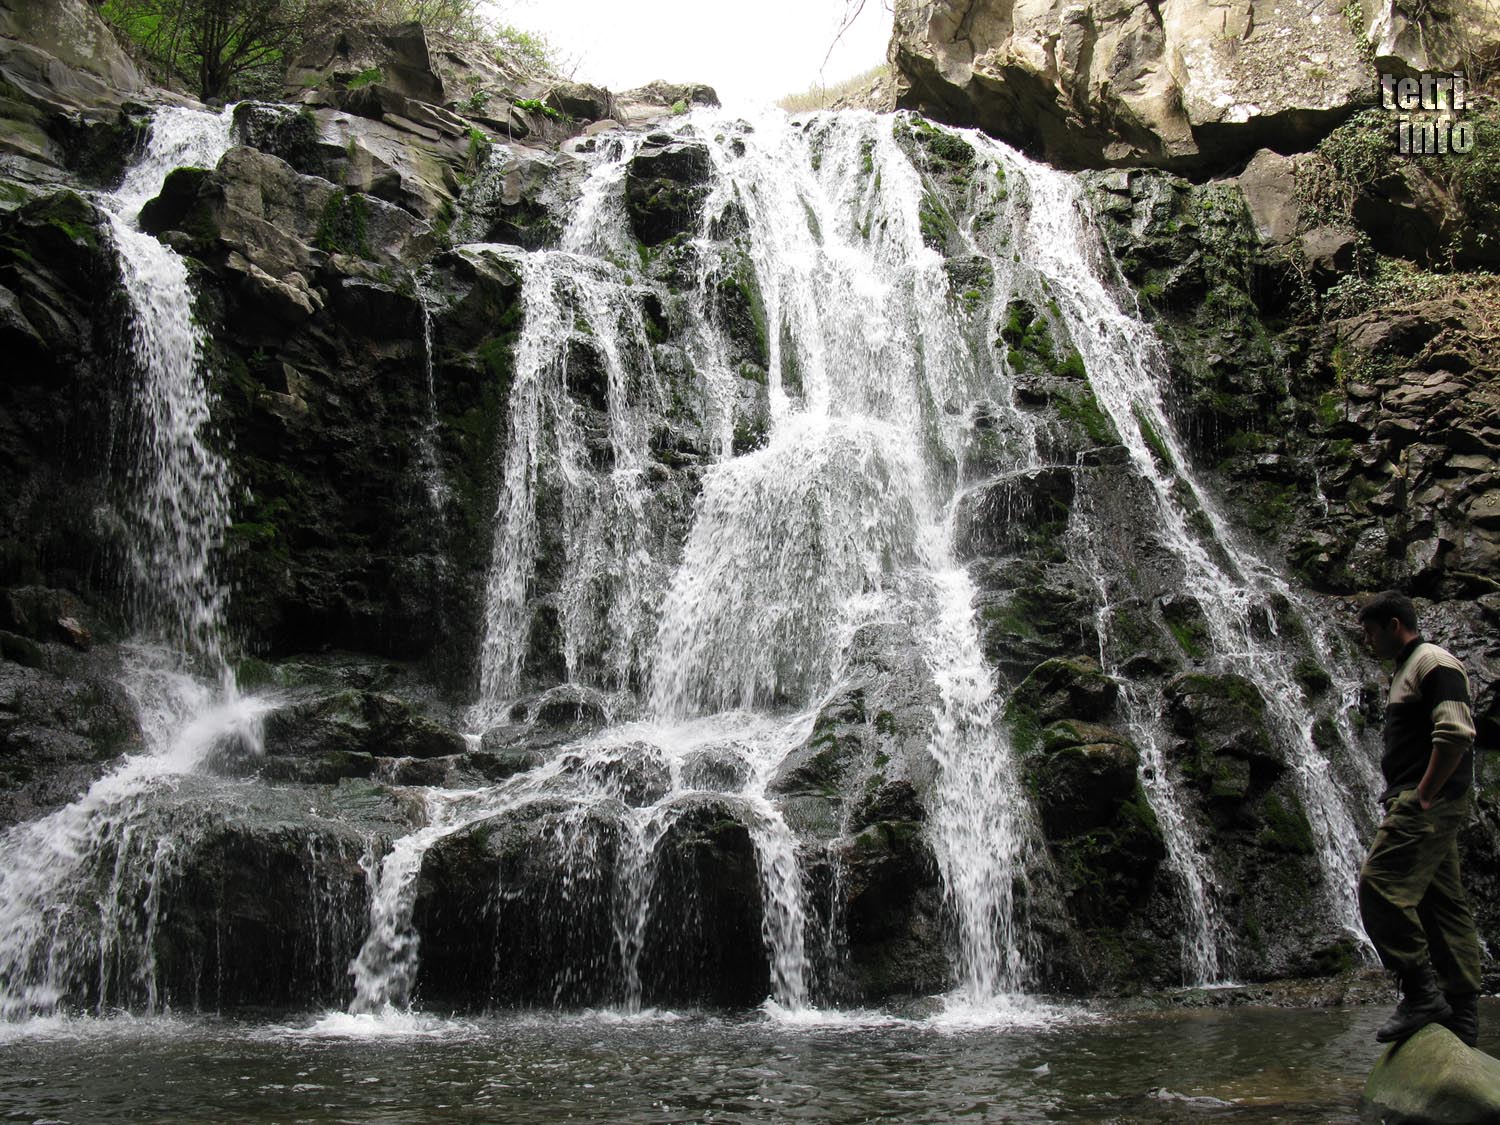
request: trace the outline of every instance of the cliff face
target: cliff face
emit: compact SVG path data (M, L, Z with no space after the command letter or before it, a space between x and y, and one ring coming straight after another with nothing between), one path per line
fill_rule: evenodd
M1476 1L1413 21L1392 4L1358 3L1336 10L1313 2L1267 3L1012 3L1007 0L900 0L889 57L900 75L897 103L954 125L974 126L1062 167L1156 166L1190 174L1224 171L1263 146L1290 153L1308 147L1359 107L1375 101L1377 71L1447 70L1490 57L1500 32L1494 7Z
M443 1004L756 1003L768 993L856 1003L944 990L973 966L955 932L977 915L1013 984L1080 992L1336 973L1359 960L1338 909L1367 808L1380 675L1356 651L1351 598L1393 584L1420 596L1430 631L1470 662L1483 737L1498 736L1500 485L1493 280L1429 272L1434 261L1492 264L1495 246L1473 234L1497 205L1490 167L1370 158L1380 123L1358 116L1295 158L1261 150L1238 179L1197 185L1160 168L1091 173L1073 190L992 145L909 116L799 119L785 128L681 119L713 92L684 85L616 95L514 70L408 27L335 30L292 68L286 103L240 105L223 158L169 175L139 223L186 262L205 339L211 443L235 484L214 565L227 591L226 640L242 690L266 701L251 728L224 733L178 790L131 812L177 844L154 908L106 877L155 860L110 837L94 873L148 941L154 993L174 1004L342 1003L390 998ZM0 822L37 821L155 737L151 710L119 686L137 628L129 512L141 390L105 200L167 97L106 49L74 60L14 11L0 59L9 128L0 149L0 346L16 360L0 391ZM1351 111L1368 65L1341 15L1298 44L1309 82L1271 81L1277 29L1255 9L1019 9L903 5L893 50L923 105L1070 162L1211 169L1273 140L1317 138ZM80 971L77 1002L147 1003L127 940L113 975ZM1473 886L1486 893L1500 870L1493 800L1465 840ZM950 495L939 547L905 538L934 494ZM963 810L1008 856L961 855ZM625 720L702 715L669 735ZM835 419L827 435L786 428L798 416ZM888 612L839 617L864 599ZM774 211L788 178L803 194Z

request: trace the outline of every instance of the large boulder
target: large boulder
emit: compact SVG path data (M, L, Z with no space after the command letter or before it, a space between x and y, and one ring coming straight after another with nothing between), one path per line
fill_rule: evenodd
M1482 1125L1500 1120L1500 1062L1483 1052L1468 1048L1446 1029L1432 1023L1408 1039L1389 1047L1369 1075L1363 1094L1365 1112L1390 1125Z
M975 126L1053 162L1074 168L1147 164L1193 172L1226 168L1268 144L1282 151L1307 147L1359 106L1373 102L1375 86L1367 53L1373 43L1410 67L1444 69L1457 65L1459 45L1438 28L1465 28L1491 48L1496 41L1493 17L1480 18L1477 2L1450 18L1425 15L1418 36L1428 48L1415 54L1397 42L1402 34L1385 28L1385 4L1342 10L1326 9L1316 0L1296 0L1273 7L1238 2L1142 5L1103 0L1022 5L1010 0L899 0L889 58L899 73L897 104L953 124Z
M86 0L9 0L0 7L0 71L6 82L26 94L62 111L75 111L117 106L125 99L141 92L145 85L139 70L120 46L113 33Z
M703 144L674 142L664 134L653 134L630 162L626 180L626 203L633 231L643 245L654 246L672 237L694 231L708 193L712 162L707 148Z

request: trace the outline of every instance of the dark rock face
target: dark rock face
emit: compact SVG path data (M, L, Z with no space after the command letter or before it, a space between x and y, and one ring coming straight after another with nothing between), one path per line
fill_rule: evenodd
M0 827L39 817L78 796L108 765L124 754L141 749L141 740L133 708L114 676L118 671L106 661L82 661L57 643L41 643L16 633L0 632Z
M664 137L665 143L643 147L631 161L626 182L626 200L633 230L643 246L656 246L675 235L689 233L694 229L706 195L712 165L707 149L700 144L674 143Z
M563 1007L621 1002L624 976L614 926L627 923L632 895L649 895L650 914L636 966L644 1003L746 1006L762 1000L769 988L768 966L760 932L760 897L754 852L739 809L723 800L705 799L675 812L647 870L627 871L620 826L606 804L583 810L557 802L540 802L491 818L440 841L426 854L419 879L413 921L423 940L417 988L424 1004L454 1007L521 1004Z
M368 929L368 888L360 860L367 846L358 836L331 826L318 833L300 825L258 826L224 823L194 841L189 854L179 860L163 893L169 905L156 947L162 1001L178 1008L219 1010L266 1006L343 1005L353 995L347 971Z
M111 501L106 451L116 419L112 391L117 377L111 335L120 325L115 265L98 211L80 195L64 190L39 197L0 218L0 343L16 361L0 390L0 515L4 528L0 557L0 582L10 585L43 584L81 591L93 575L110 570L111 544L89 513Z
M942 991L952 980L951 918L934 849L935 733L945 701L917 621L863 625L802 742L771 768L731 732L679 759L644 734L616 746L605 729L636 717L644 672L619 672L565 644L567 552L576 548L564 477L616 472L612 403L661 391L640 465L654 567L676 561L703 477L723 454L755 451L770 434L772 355L794 405L807 395L786 339L771 339L741 199L709 207L714 156L671 120L713 91L665 85L621 96L570 84L499 81L490 63L404 27L328 34L292 72L297 106L241 105L234 147L215 168L173 172L142 221L188 259L212 344L213 415L238 488L221 569L230 581L241 686L279 694L264 722L264 756L214 755L189 788L257 773L257 806L167 825L183 845L162 880L158 994L176 1007L343 1003L370 909L367 866L426 816L406 787L491 788L496 808L433 842L415 884L416 1002L440 1009L616 1004L753 1006L771 990L761 801L744 794L761 768L796 846L815 1000L863 1004ZM1007 384L950 416L961 437L938 474L963 483L953 547L973 583L977 634L1036 831L1013 891L1030 934L1031 986L1081 993L1181 984L1184 897L1151 786L1172 784L1227 936L1224 971L1242 979L1336 971L1358 957L1346 938L1319 929L1329 889L1273 699L1216 652L1205 598L1158 533L1149 493L1042 276L1005 279L996 212L975 214L982 158L971 140L905 116L890 131L921 180L920 231L970 346L1003 357ZM1499 618L1500 475L1487 288L1369 309L1341 305L1375 253L1484 264L1494 247L1465 233L1492 203L1423 165L1383 170L1349 187L1346 217L1305 211L1312 157L1260 153L1235 186L1125 169L1088 180L1107 245L1164 337L1172 418L1232 523L1286 561L1311 609L1277 596L1254 608L1253 629L1293 655L1318 745L1338 760L1346 726L1378 722L1378 685L1352 714L1299 623L1362 590L1397 583L1421 595L1429 629L1472 662L1483 737L1500 735L1493 627ZM131 703L116 686L119 542L110 518L127 392L115 267L100 212L66 183L106 184L145 117L116 98L79 115L21 87L40 63L4 41L0 114L0 341L18 361L0 392L0 825L34 817L69 799L142 740ZM564 322L556 410L577 427L577 465L540 453L531 647L519 694L476 740L466 718L523 318L526 251L558 247L591 154L622 144L611 120L655 120L625 174L623 197L634 240L567 284L631 287L623 388L595 324ZM912 56L904 95L1000 127L1069 162L1227 169L1268 129L1314 136L1348 107L1285 105L1242 131L1197 103L1126 116L1151 90L1105 88L1103 78L1155 82L1171 18L1143 11L1067 16L1057 57L1080 64L1068 90L1018 56L971 80ZM1464 845L1485 931L1495 930L1496 809L1487 798ZM694 331L717 333L722 417L708 410ZM144 1003L125 957L92 1000ZM965 40L1005 37L996 4L977 4ZM751 126L733 123L724 152L744 154ZM1149 454L1170 471L1174 452L1154 433ZM1189 522L1218 516L1186 496Z

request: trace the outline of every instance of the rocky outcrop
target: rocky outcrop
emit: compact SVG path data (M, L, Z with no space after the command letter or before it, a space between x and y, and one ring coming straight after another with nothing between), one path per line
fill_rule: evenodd
M1483 1052L1466 1047L1446 1029L1432 1023L1405 1041L1388 1047L1372 1071L1362 1092L1364 1113L1395 1125L1473 1125L1496 1120L1500 1113L1500 1062Z
M1047 161L1071 168L1149 165L1195 174L1226 169L1263 146L1288 152L1309 147L1357 108L1375 100L1371 51L1386 68L1422 70L1458 68L1466 52L1490 50L1500 37L1500 25L1475 2L1443 16L1408 17L1390 5L1372 2L1338 11L1304 0L1277 5L1189 3L1157 6L1113 3L1018 5L1009 0L903 0L898 4L889 58L898 73L897 104L954 125L976 126Z
M91 652L94 633L104 631L80 599L69 592L35 586L0 590L0 828L38 817L75 798L120 756L142 749L142 738L133 706L118 680L120 669L112 652Z
M424 856L412 920L423 938L417 989L423 1003L468 1009L498 1004L569 1006L624 1002L622 949L615 939L616 926L633 924L632 909L650 920L630 952L640 1000L650 1004L744 1006L758 1002L768 991L769 972L762 940L757 868L742 809L731 799L700 798L670 812L670 824L646 866L624 852L631 844L607 804L579 810L557 800L526 804L444 838Z
M57 184L70 172L90 183L106 184L118 176L144 125L143 108L132 100L146 94L146 82L91 6L82 0L61 0L46 4L12 0L0 8L0 170L13 185L5 193L10 197L18 185ZM13 196L0 202L13 207Z

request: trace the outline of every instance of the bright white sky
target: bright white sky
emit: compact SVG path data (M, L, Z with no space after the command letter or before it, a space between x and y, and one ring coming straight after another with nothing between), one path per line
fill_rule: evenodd
M592 0L495 0L493 6L503 22L546 37L566 74L619 92L659 79L676 82L704 82L714 87L724 103L771 102L819 83L833 84L883 63L892 28L891 0L869 0L823 64L840 26L859 4L857 0Z

